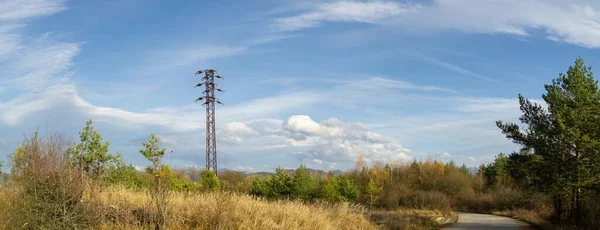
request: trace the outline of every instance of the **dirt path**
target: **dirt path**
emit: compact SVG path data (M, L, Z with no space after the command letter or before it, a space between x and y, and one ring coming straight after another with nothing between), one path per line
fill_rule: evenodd
M527 229L525 224L517 220L511 218L485 214L465 213L459 212L458 222L444 229L452 229L456 230L463 229L480 229L485 230L489 229L494 230L516 230Z

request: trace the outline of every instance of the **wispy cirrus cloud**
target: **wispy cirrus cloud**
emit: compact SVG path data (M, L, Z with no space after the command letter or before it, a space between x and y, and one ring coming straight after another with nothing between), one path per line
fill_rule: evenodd
M167 48L155 49L148 52L144 58L142 64L145 66L152 66L163 69L171 69L186 66L210 59L238 55L243 53L248 50L248 46L234 46L212 45L206 45L202 46L187 46L172 48Z
M430 3L413 2L409 3L402 3L391 1L365 1L353 0L315 3L312 8L294 15L274 19L273 26L281 31L292 31L321 26L328 22L357 22L383 25L398 29L409 28L413 30L446 31L459 31L467 33L498 34L507 34L522 37L537 36L541 31L542 37L553 41L562 42L589 48L600 48L600 15L598 11L600 4L594 1L526 0L489 1L469 0L436 0Z
M79 52L79 48L78 44L53 41L50 33L44 34L34 39L24 39L23 29L32 20L37 18L54 14L66 9L65 1L59 0L48 0L20 1L8 0L0 2L0 74L0 89L20 90L30 92L43 90L43 88L53 84L54 81L60 81L61 74L65 74L72 64L73 57Z
M34 0L30 1L10 0L5 0L0 3L0 22L12 22L24 20L27 20L38 17L45 16L60 12L66 8L65 4L67 0Z
M415 6L402 4L393 2L373 1L368 2L350 1L337 1L335 2L329 2L318 4L310 11L298 15L280 18L276 19L272 25L276 30L283 31L294 31L313 27L317 27L326 22L355 22L376 24L387 18L409 12L418 10Z
M420 53L409 53L408 55L416 58L420 60L428 62L442 68L456 72L483 80L496 83L500 81L497 80L477 73L472 72L472 71L467 69L448 62L443 61L430 56L425 55Z

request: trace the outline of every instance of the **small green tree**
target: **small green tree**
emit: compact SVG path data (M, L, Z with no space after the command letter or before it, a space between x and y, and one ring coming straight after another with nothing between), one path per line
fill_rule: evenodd
M468 167L464 164L462 164L460 168L460 172L466 175L470 175L470 172Z
M257 178L253 181L252 182L251 189L250 193L253 195L263 197L267 197L267 195L271 193L270 190L270 188L267 183L267 179L263 179Z
M488 164L484 173L484 175L486 179L486 185L491 188L495 186L501 181L509 175L508 170L508 158L505 154L501 153L495 157L495 158L494 162Z
M148 142L142 142L142 148L140 152L151 164L145 169L153 178L150 190L150 205L154 210L155 215L152 216L152 221L155 226L155 229L166 229L166 207L168 200L169 188L165 180L166 176L165 170L161 170L162 168L161 160L165 153L165 149L159 146L160 138L151 133Z
M329 201L335 202L346 201L353 202L357 200L358 196L358 190L351 180L346 176L339 176L330 179L325 183L324 194L324 198Z
M220 183L217 177L213 171L208 169L205 169L200 172L200 179L202 188L206 191L218 191L220 188Z
M300 165L300 167L294 172L293 176L292 197L297 198L304 200L309 200L314 198L318 185L316 179L315 181L310 172L305 165Z
M268 192L267 197L272 198L279 198L288 197L291 195L293 188L293 182L291 177L287 174L283 168L278 167L275 174L269 177L267 184L269 188Z
M120 160L120 155L114 156L108 153L109 142L102 142L102 136L92 128L92 120L88 120L86 123L86 127L79 133L80 143L70 146L67 151L73 159L73 164L78 168L89 174L87 175L94 180L100 180L104 176L109 164L114 161Z
M160 138L152 134L147 142L142 142L142 149L140 149L140 153L151 163L146 169L148 173L156 175L158 173L161 166L161 160L164 155L166 150L163 148L161 149L159 145Z
M375 205L379 198L380 193L383 188L382 186L376 186L375 181L374 183L373 179L370 179L368 184L367 187L366 191L369 198L368 202L370 206L371 206Z

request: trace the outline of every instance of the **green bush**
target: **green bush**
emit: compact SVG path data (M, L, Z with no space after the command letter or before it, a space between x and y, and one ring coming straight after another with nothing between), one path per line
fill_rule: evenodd
M349 177L345 176L339 176L337 177L331 178L325 183L324 190L324 194L323 198L329 201L333 202L337 202L344 201L353 202L357 200L359 192L355 185L352 182Z
M196 191L200 189L200 185L188 179L175 177L171 181L171 189L172 191L181 192L187 192L187 193Z
M140 190L144 190L148 189L152 181L150 174L144 172L140 172L132 165L118 164L120 165L111 165L107 170L107 174L105 180L105 184L109 186L118 185L123 186L129 189Z
M306 201L314 199L318 196L317 192L319 184L312 176L309 170L303 165L302 165L294 172L292 182L293 182L292 189L292 197L299 199L305 200Z
M205 169L200 172L200 177L202 189L206 191L218 191L220 188L220 184L218 179L214 172L210 170L206 169Z

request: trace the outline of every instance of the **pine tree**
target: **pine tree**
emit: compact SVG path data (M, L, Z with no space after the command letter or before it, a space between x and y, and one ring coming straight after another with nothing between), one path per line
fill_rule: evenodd
M211 170L205 169L200 172L200 179L202 187L205 191L217 191L221 188L220 183L217 177L213 171Z
M86 172L91 179L98 180L104 176L109 164L120 160L120 154L114 156L108 153L109 142L102 143L102 136L92 128L92 120L88 120L86 123L86 127L79 133L80 143L70 146L68 150L69 155L73 158L73 162L74 166Z
M497 122L498 126L507 137L516 143L522 145L525 151L531 151L539 158L533 166L534 179L537 187L552 194L556 213L559 217L563 217L564 206L570 207L571 214L576 217L580 217L581 197L586 191L600 186L596 176L600 171L600 127L600 93L597 82L593 77L591 67L585 66L582 58L577 58L574 65L569 67L566 75L561 74L548 85L545 85L546 93L542 96L548 108L546 109L541 105L532 102L519 95L520 108L523 114L519 120L527 126L526 130L521 131L518 124ZM570 201L570 205L565 204Z
M153 178L150 190L151 204L155 211L156 215L152 217L152 221L154 224L156 229L165 229L166 217L166 208L168 200L169 190L168 186L165 180L164 175L160 173L162 168L161 160L165 153L165 149L159 146L160 138L151 133L149 140L146 142L142 142L142 147L139 152L151 163L146 169L146 170Z
M318 185L305 165L301 165L296 170L293 175L293 183L292 196L304 200L309 200L314 197Z

